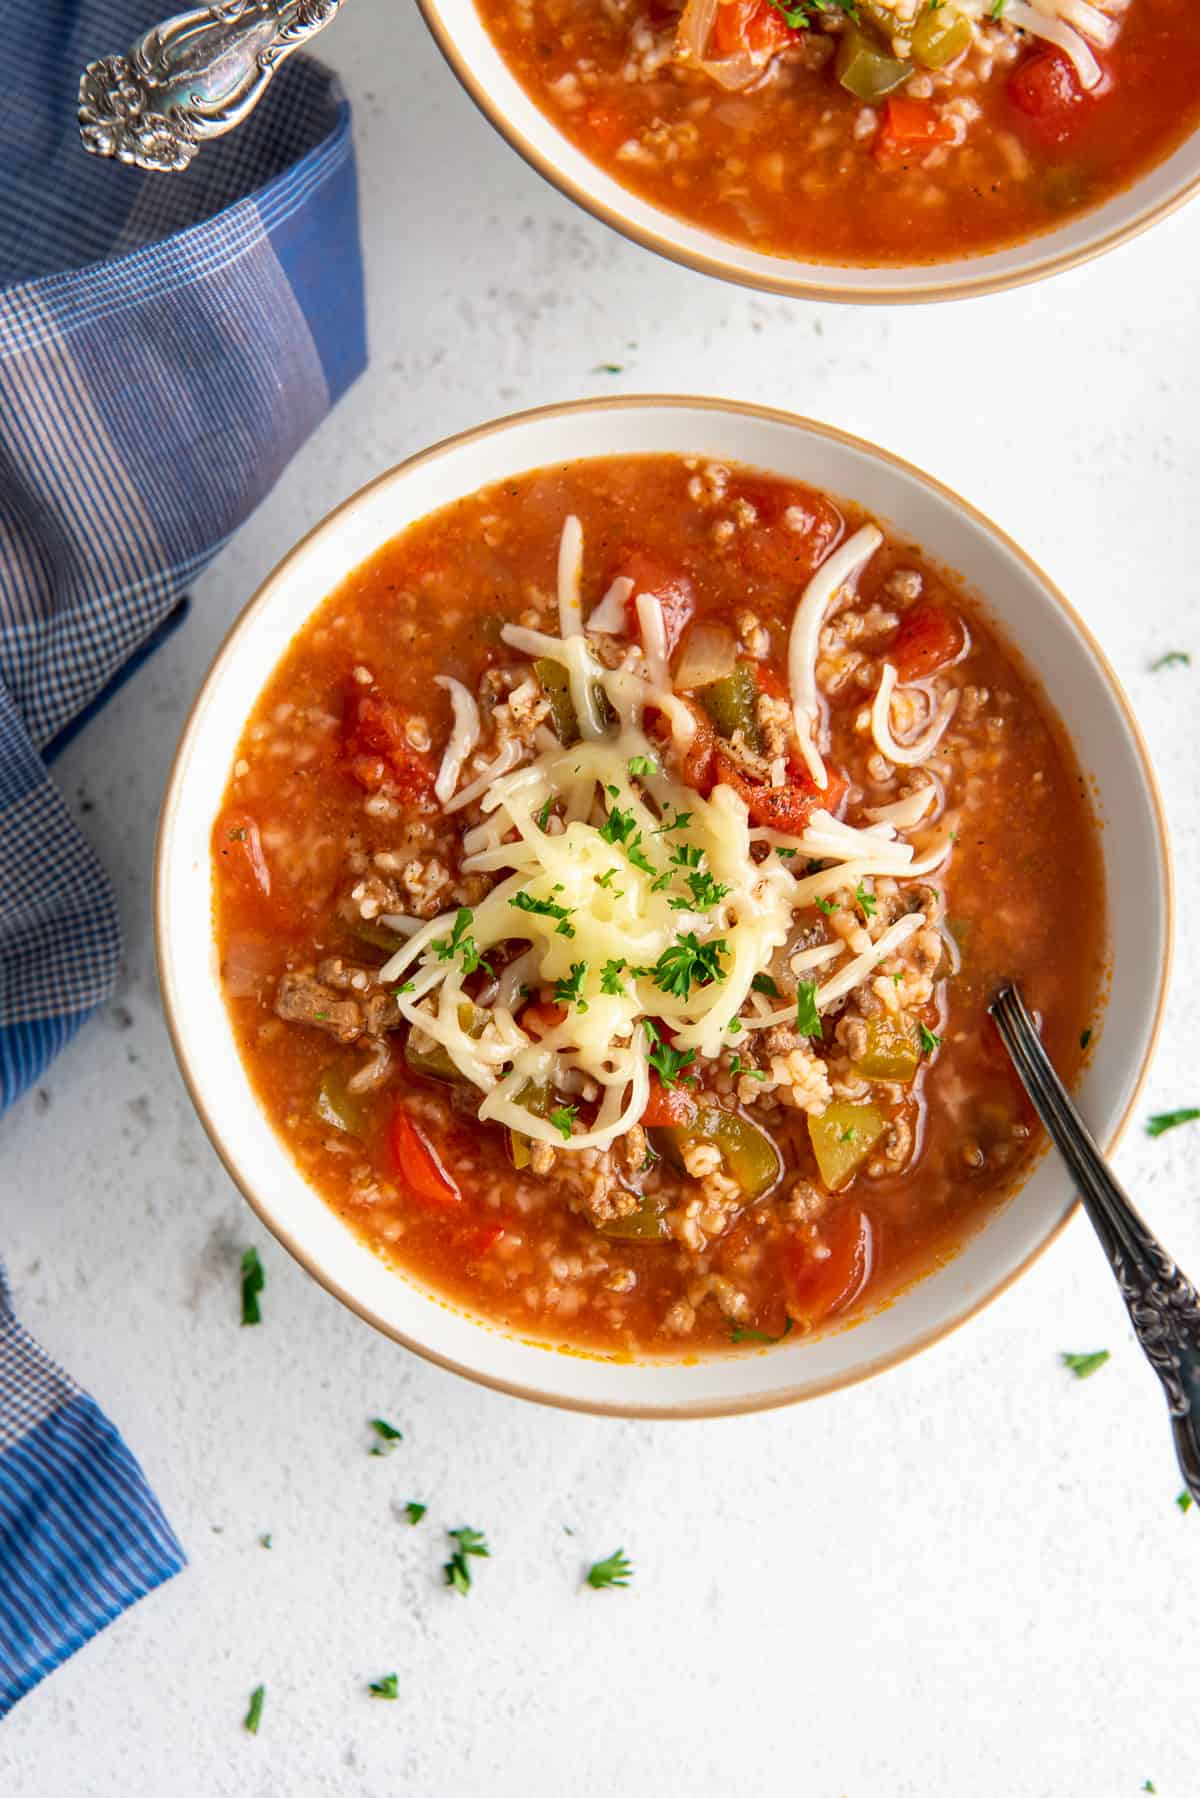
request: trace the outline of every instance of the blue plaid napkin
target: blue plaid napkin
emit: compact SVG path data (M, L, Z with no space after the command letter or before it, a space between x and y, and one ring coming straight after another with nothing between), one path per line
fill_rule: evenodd
M152 175L88 157L79 146L74 113L79 70L97 55L125 48L166 10L160 0L8 0L0 65L0 655L0 1113L22 1093L113 988L121 937L111 888L46 771L56 753L185 613L187 586L271 487L291 456L366 362L356 188L348 106L328 71L298 57L285 64L248 124L205 149L186 174ZM183 1553L119 1433L17 1325L0 1271L0 1715L90 1635L183 1565Z

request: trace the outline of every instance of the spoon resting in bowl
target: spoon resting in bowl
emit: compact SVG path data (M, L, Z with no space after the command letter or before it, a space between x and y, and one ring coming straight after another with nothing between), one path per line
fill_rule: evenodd
M1149 1229L1113 1175L1051 1063L1018 988L1010 983L999 990L988 1007L1023 1086L1075 1181L1083 1206L1103 1245L1141 1347L1157 1373L1166 1394L1179 1464L1190 1496L1200 1503L1200 1296Z

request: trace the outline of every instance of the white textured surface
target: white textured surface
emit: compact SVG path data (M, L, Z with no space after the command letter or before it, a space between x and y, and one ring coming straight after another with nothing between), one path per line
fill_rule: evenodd
M882 1380L786 1414L682 1426L615 1423L538 1411L466 1386L374 1338L264 1239L213 1156L176 1077L156 999L147 905L155 810L182 717L227 621L306 525L372 474L425 442L506 409L609 388L717 392L809 411L883 442L956 485L1024 542L1088 615L1127 683L1164 781L1183 893L1194 887L1199 666L1149 674L1151 657L1173 647L1198 651L1196 482L1200 467L1200 373L1195 354L1200 212L1195 207L1109 259L1047 285L958 307L871 314L754 298L653 260L582 217L527 171L472 111L408 9L361 0L323 41L357 103L373 366L196 591L196 615L62 760L60 775L117 884L128 941L123 990L0 1128L0 1238L23 1319L107 1407L141 1457L191 1555L191 1570L131 1612L24 1701L0 1732L0 1787L9 1798L330 1794L415 1798L750 1792L814 1798L1123 1798L1152 1779L1163 1798L1196 1792L1194 1578L1200 1515L1183 1517L1162 1404L1086 1226L1078 1221L1015 1291L933 1352ZM1136 1126L1118 1167L1185 1265L1200 1269L1196 1130L1148 1142ZM1200 1101L1194 914L1183 916L1167 1030L1142 1111ZM438 1587L446 1524L486 1528L494 1550L467 1602ZM263 1328L238 1328L236 1256L257 1240L268 1272ZM621 1542L638 1568L627 1593L579 1591L580 1569ZM1055 1365L1058 1350L1107 1347L1113 1363L1078 1386ZM406 1441L388 1460L369 1457L365 1419L376 1413L402 1425ZM264 1680L268 1700L257 1740L239 1729L248 1693ZM396 1669L400 1702L370 1701L365 1682ZM431 1506L415 1531L395 1511L410 1496Z

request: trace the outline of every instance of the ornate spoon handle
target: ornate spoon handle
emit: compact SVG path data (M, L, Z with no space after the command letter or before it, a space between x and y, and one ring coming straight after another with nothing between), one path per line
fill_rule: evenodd
M344 0L218 0L212 5L179 14L148 30L125 55L109 55L89 64L80 80L78 114L83 144L88 151L158 172L187 168L203 141L233 129L254 108L282 60L334 19Z
M1083 1205L1106 1251L1137 1337L1166 1392L1177 1456L1189 1492L1200 1503L1200 1300L1194 1287L1165 1252L1114 1177L1051 1064L1017 987L1009 985L999 991L989 1009L1025 1089L1078 1186Z

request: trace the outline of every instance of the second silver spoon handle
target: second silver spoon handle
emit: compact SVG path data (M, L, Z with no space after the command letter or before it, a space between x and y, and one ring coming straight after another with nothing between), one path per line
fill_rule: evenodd
M1019 991L1011 985L1000 990L989 1009L1031 1101L1073 1177L1089 1217L1105 1249L1140 1344L1157 1373L1167 1396L1178 1459L1190 1494L1200 1503L1200 1296L1150 1230L1113 1175L1051 1063Z

